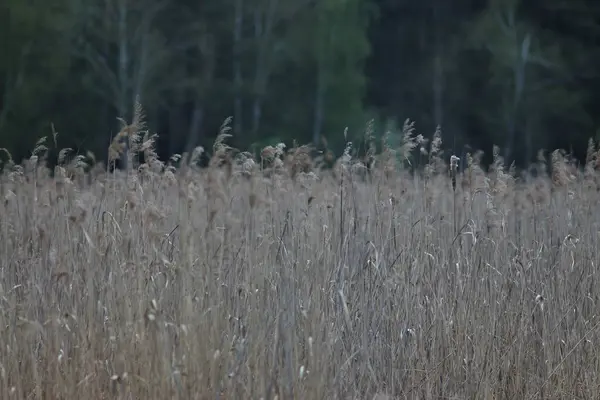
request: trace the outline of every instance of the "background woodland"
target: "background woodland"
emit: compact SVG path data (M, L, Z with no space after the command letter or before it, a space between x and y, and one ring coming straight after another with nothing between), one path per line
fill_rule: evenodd
M600 93L600 2L589 0L491 0L486 2L433 0L236 0L202 1L180 0L3 0L0 15L0 144L18 160L29 155L40 137L58 132L58 148L70 147L82 154L91 151L97 159L107 159L107 148L120 129L119 117L131 122L137 98L145 110L149 129L159 134L158 153L162 158L212 144L225 118L232 117L232 145L251 151L279 143L312 143L330 148L339 156L345 147L344 129L348 128L349 141L363 136L367 123L372 120L374 132L400 142L404 120L411 119L419 132L430 138L440 125L445 146L457 156L473 149L483 149L490 162L493 144L500 146L505 161L524 165L535 161L538 150L562 148L583 159L589 138L596 137L600 116L596 111Z

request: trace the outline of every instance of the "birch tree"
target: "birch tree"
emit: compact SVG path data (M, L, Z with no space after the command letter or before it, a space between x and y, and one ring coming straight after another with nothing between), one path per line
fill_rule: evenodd
M214 89L218 55L217 50L219 43L223 41L222 37L228 32L226 19L227 9L222 3L218 5L194 3L186 11L187 17L181 22L187 27L180 32L176 41L178 52L178 63L185 65L185 74L188 85L179 88L185 93L189 92L191 96L188 100L192 103L192 108L185 143L184 152L190 155L195 147L202 142L204 135L204 125L207 107Z
M316 73L314 91L313 127L312 140L314 144L319 144L326 121L334 121L339 118L339 123L343 118L348 123L361 112L362 97L365 83L363 69L365 60L369 53L369 46L366 35L369 19L368 9L363 0L324 0L319 2L314 11L316 21L312 45L314 50L311 57L314 61ZM344 110L337 109L339 104Z
M168 82L168 76L163 75L169 62L171 54L163 36L155 27L156 21L168 5L167 1L137 0L71 0L71 13L77 21L72 48L75 57L84 61L89 66L89 89L98 95L115 110L116 116L128 121L132 120L137 101L152 104L156 102L165 81Z
M257 138L262 120L264 103L267 96L273 71L281 65L285 56L286 48L289 52L289 46L286 41L289 24L308 7L315 4L315 0L249 0L249 8L252 31L252 47L253 68L249 69L253 71L251 108L252 123L250 132L253 138Z
M233 53L232 62L234 85L234 119L233 117L234 132L240 135L243 125L243 86L244 84L242 70L243 57L242 44L244 24L244 0L234 0L234 13L233 36Z
M559 55L555 48L543 42L535 29L518 15L519 0L511 0L501 1L497 0L492 2L489 8L474 24L472 34L478 44L490 54L492 61L492 83L496 82L500 88L500 107L498 116L504 127L504 157L508 162L513 157L519 131L524 132L526 152L530 155L533 151L532 147L534 119L539 117L532 110L546 102L541 101L551 87L564 79Z

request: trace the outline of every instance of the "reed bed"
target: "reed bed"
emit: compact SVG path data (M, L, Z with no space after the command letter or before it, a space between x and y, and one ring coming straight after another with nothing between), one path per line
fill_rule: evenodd
M493 166L484 173L478 152L462 160L443 152L439 130L430 143L405 124L403 146L395 150L367 135L361 158L351 143L331 168L323 168L331 152L313 158L309 146L272 146L255 156L229 148L226 124L211 151L207 169L194 166L203 149L161 163L154 152L154 139L139 120L125 127L111 147L109 162L128 157L127 170L111 173L91 156L73 156L68 148L60 153L58 166L50 172L43 161L53 138L41 140L28 161L16 166L7 156L0 182L0 399L593 399L600 393L599 243L600 215L596 208L600 199L595 146L591 141L586 168L580 171L562 151L555 151L524 174L504 165L496 149ZM406 167L417 158L423 163L419 171Z

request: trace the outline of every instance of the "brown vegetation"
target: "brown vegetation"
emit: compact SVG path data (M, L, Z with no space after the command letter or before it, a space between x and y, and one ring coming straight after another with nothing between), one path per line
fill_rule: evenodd
M600 379L598 249L596 150L591 142L588 168L580 174L561 151L553 153L551 171L540 168L537 178L517 179L495 151L495 163L487 174L479 167L478 154L468 155L466 170L457 170L458 160L442 153L439 131L430 145L406 125L405 144L398 152L386 146L376 155L371 149L362 161L353 156L350 146L331 171L321 169L305 146L286 151L283 146L266 148L259 159L227 147L225 130L213 148L211 167L201 170L192 165L202 149L163 165L153 151L153 137L128 125L119 139L129 138L132 170L108 175L102 167L91 168L92 156L71 158L65 150L52 178L41 162L46 149L43 140L25 165L6 164L0 187L0 263L0 398L5 399L216 399L393 399L464 399L595 398L600 391ZM427 164L422 175L411 175L401 166L414 149ZM119 158L123 148L115 145L110 157ZM135 154L144 153L144 164L136 165Z

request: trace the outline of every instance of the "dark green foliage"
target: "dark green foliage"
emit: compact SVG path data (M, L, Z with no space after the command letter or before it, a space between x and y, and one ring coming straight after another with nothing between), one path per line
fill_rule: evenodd
M386 121L412 119L420 131L432 134L441 125L445 144L458 155L467 144L491 154L491 146L498 143L505 158L524 164L533 161L539 149L566 148L583 158L588 138L596 135L600 119L595 106L600 100L600 4L592 0L476 1L410 0L228 0L199 2L187 0L73 0L29 1L5 0L0 7L0 146L9 149L16 160L26 157L39 137L50 134L52 123L60 134L58 147L71 147L82 153L89 150L105 160L109 144L120 128L118 116L130 121L136 98L145 106L149 130L160 133L159 154L165 157L211 143L224 119L233 116L231 144L244 149L278 142L326 144L339 155L343 150L345 128L351 140L360 142L368 120L377 119L376 138L384 134ZM401 128L388 134L400 138Z

